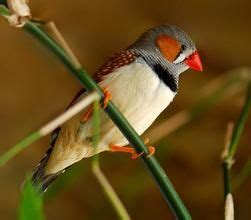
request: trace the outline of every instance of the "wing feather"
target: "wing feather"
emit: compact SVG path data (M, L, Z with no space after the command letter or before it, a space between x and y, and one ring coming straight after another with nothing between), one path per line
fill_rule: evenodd
M52 152L61 129L59 126L58 128L53 131L51 137L51 141L49 147L49 148L44 156L36 168L33 173L33 183L36 187L37 185L41 191L44 192L48 187L60 174L64 172L65 169L54 174L46 175L45 176L44 170ZM106 76L113 72L117 69L126 65L128 65L133 62L136 58L136 56L134 53L127 50L125 50L116 54L112 57L98 70L94 76L95 82L99 83L104 80L105 76ZM67 106L66 110L68 109L75 104L86 91L86 89L82 88L75 96L68 106Z

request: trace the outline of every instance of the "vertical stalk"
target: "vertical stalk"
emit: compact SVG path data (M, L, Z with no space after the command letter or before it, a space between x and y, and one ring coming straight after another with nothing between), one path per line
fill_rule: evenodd
M229 132L226 134L230 133L229 138L227 134L225 149L223 153L223 165L222 163L223 171L223 180L224 189L225 211L225 220L234 220L234 203L232 194L231 173L231 168L234 162L234 156L237 149L238 145L241 135L243 132L245 123L248 117L251 106L251 82L249 82L247 91L246 100L241 112L239 118L235 124L234 128Z
M226 154L223 159L223 173L224 193L224 194L225 199L227 195L232 192L231 179L231 168L234 162L234 156L236 152L241 135L243 132L245 123L246 123L251 107L251 82L249 82L248 85L247 93L245 103L243 107L239 117L234 127L233 132L231 136L230 142L226 150Z
M223 176L224 192L224 197L226 200L227 195L232 192L231 181L231 165L228 164L230 163L224 160L223 165L222 163L223 169Z

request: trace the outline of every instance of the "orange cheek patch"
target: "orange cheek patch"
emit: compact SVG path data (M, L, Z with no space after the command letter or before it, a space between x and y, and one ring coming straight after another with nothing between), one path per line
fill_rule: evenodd
M168 61L173 62L179 53L181 49L181 44L174 39L170 37L165 35L161 35L156 39L156 43L159 48L161 52L165 57Z

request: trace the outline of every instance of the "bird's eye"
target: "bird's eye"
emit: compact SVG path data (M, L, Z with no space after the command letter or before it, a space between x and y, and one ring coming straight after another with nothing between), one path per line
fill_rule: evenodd
M186 49L186 47L183 43L181 46L181 51L185 51Z

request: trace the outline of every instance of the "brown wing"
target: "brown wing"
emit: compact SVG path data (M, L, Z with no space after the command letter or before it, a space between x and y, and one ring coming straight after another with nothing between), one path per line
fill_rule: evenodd
M58 173L50 175L45 176L44 172L44 168L49 159L51 153L53 149L55 143L60 132L61 127L59 127L53 131L51 137L51 142L49 148L37 167L34 171L33 174L33 184L36 185L42 185L40 186L43 192L44 191L45 191L50 184L64 171L59 171ZM103 80L105 75L107 75L112 72L121 67L127 65L131 63L135 60L137 56L132 52L126 50L120 52L116 54L112 57L98 70L94 76L95 81L98 83L102 81ZM67 110L68 109L77 102L82 95L86 92L86 91L85 87L77 93L66 109Z
M104 78L104 76L105 76L112 72L121 67L129 64L133 62L137 57L133 52L126 50L124 50L117 53L108 60L105 64L101 66L97 72L95 73L93 77L94 79L97 83L101 82ZM66 110L76 103L81 95L85 93L87 89L83 88L75 95L73 99L70 103L66 109Z
M129 64L133 62L137 57L133 52L126 50L122 51L119 51L121 52L117 53L112 57L102 66L101 67L94 76L95 81L98 82L102 81L104 76L107 75L112 72L121 67Z
M121 67L129 64L133 62L138 57L133 52L126 50L124 50L117 53L108 60L105 64L101 66L97 72L95 73L93 77L94 79L97 83L101 82L104 78L104 76L108 75L110 73ZM86 90L87 89L83 88L75 95L73 99L70 103L66 109L66 110L76 103L80 97L80 96L86 92Z

